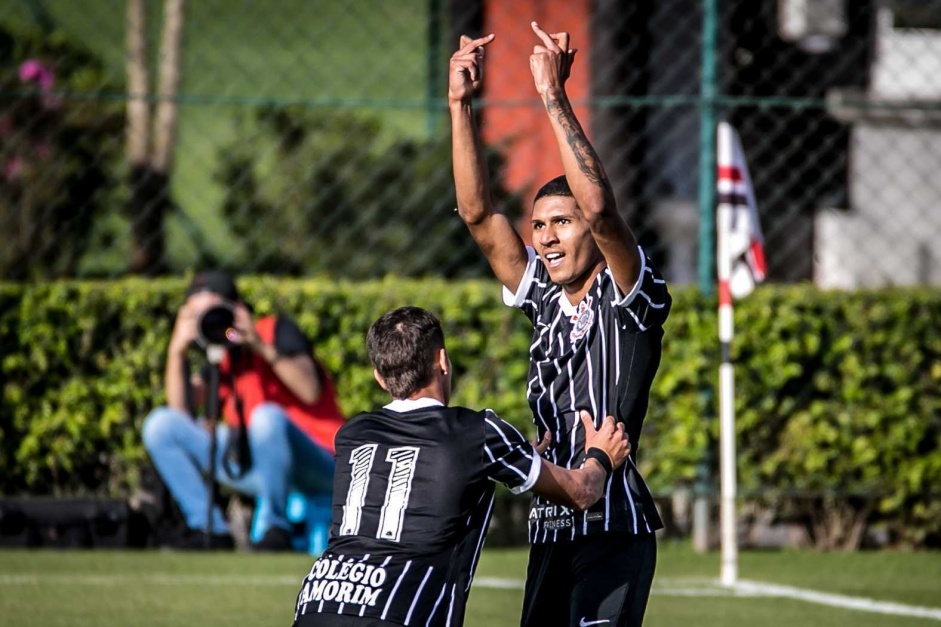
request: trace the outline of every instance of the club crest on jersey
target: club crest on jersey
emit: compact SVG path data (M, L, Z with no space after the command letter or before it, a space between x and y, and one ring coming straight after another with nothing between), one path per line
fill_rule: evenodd
M594 312L592 308L592 297L586 294L586 297L580 302L576 311L571 317L570 320L573 324L570 334L570 341L573 343L583 337L589 330L594 320Z

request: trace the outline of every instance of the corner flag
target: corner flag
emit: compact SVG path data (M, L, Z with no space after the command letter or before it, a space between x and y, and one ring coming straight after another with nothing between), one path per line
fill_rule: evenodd
M756 285L765 279L766 269L762 236L754 193L740 140L734 128L725 121L718 124L717 149L718 178L717 182L718 204L717 229L721 230L719 237L725 236L727 245L725 251L719 250L719 254L727 257L718 260L720 288L721 293L723 280L727 281L727 286L732 297L741 298L751 293ZM722 272L723 262L729 263L728 272L724 278Z
M717 129L717 204L716 210L718 301L718 331L721 353L719 372L720 459L721 582L728 587L737 584L737 527L736 504L737 483L736 472L734 394L734 373L731 358L731 343L734 335L733 298L741 298L752 292L757 284L765 280L766 268L762 237L755 198L740 139L732 126L725 122L719 122Z

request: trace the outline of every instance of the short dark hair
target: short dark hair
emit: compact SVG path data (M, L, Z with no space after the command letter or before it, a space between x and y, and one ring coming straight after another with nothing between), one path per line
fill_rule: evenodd
M393 398L400 399L407 398L430 383L433 375L437 353L440 349L445 347L443 330L438 319L428 311L417 307L407 306L386 313L370 326L366 339L368 355Z
M569 197L574 197L565 175L561 175L552 179L546 183L538 190L534 199L534 203L544 197L556 196Z

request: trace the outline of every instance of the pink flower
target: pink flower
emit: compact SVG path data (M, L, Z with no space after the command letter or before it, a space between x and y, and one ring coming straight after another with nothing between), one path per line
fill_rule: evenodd
M22 82L27 83L35 83L45 95L42 100L45 107L50 109L55 108L58 104L58 99L50 93L55 88L55 74L51 67L40 61L34 59L30 59L22 63L19 69L19 77Z
M36 80L43 69L42 63L36 60L31 59L22 63L19 69L19 77L22 82L31 82Z
M51 89L54 85L54 75L51 69L42 62L34 59L30 59L22 63L19 69L19 77L22 82L31 83L36 83L41 89L46 90Z
M51 91L55 85L55 75L53 70L47 65L40 61L32 59L22 63L19 69L19 76L21 81L27 83L34 83L43 91Z

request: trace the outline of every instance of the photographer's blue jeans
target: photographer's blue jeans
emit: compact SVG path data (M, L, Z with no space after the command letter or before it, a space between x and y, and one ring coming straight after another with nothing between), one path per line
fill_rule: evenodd
M330 492L332 488L334 461L332 454L317 444L293 424L279 404L265 403L254 408L249 421L248 433L253 460L253 468L241 478L233 479L224 470L222 462L230 432L226 425L217 426L218 447L215 463L217 480L236 491L259 498L258 518L261 528L266 530L272 526L290 529L285 512L288 494L291 489L310 494ZM209 470L210 436L202 421L195 421L185 412L162 406L150 413L144 421L142 437L150 457L184 515L188 526L198 530L205 529L209 493L204 479ZM212 528L214 533L228 533L228 527L221 511L213 507Z

